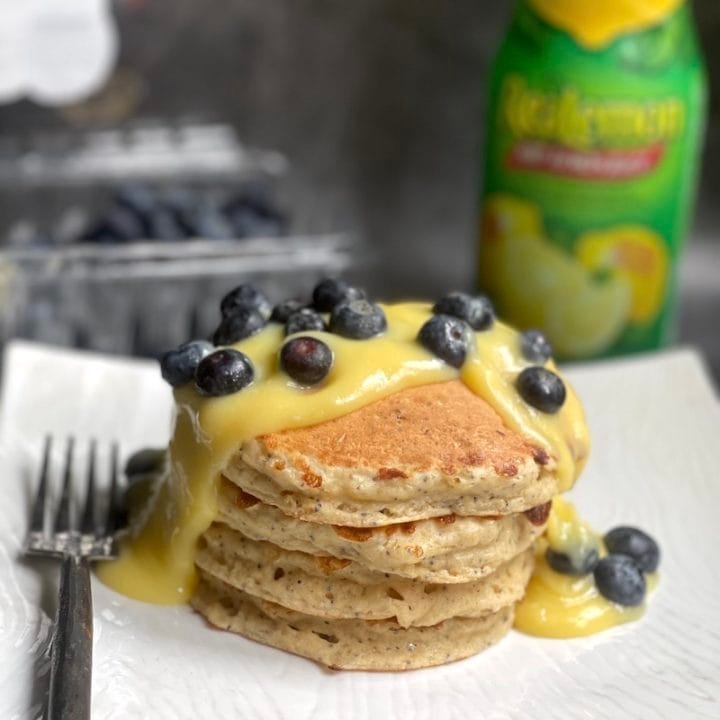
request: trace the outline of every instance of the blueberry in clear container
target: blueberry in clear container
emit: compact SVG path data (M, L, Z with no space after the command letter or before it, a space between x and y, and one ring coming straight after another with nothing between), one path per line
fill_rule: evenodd
M144 221L132 210L124 206L116 205L110 208L99 221L81 236L80 241L101 244L130 242L145 237L147 233Z
M234 236L238 238L257 237L277 237L286 233L288 222L286 217L273 203L268 190L260 186L249 186L225 204L222 209L223 214L232 228Z
M220 240L233 238L235 235L232 225L215 204L208 200L202 200L188 217L188 223L192 229L192 236L201 239L213 239Z
M141 217L150 213L157 203L157 196L150 188L145 185L138 183L126 183L118 187L113 194L113 200L116 204L124 206L134 211L137 215Z
M185 239L187 235L184 229L171 209L162 205L158 205L147 215L147 223L148 227L147 236L148 239L158 240L168 242L177 242Z

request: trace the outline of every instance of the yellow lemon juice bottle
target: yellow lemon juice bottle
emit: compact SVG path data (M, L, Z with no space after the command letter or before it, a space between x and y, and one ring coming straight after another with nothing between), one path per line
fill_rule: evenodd
M699 148L704 124L706 81L689 6L681 0L521 0L495 61L491 81L480 230L479 285L492 296L502 314L520 327L545 330L559 357L580 358L626 353L660 347L673 337L676 291L676 267L694 202Z

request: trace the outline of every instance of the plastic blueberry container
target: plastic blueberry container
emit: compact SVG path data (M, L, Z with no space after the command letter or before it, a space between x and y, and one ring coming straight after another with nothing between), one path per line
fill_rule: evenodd
M158 243L135 243L123 245L78 245L56 248L10 249L0 252L0 340L17 337L114 354L153 356L191 338L204 338L211 335L220 318L219 301L225 293L240 282L258 283L274 302L290 297L306 298L314 284L325 275L342 275L359 261L359 248L344 234L218 241L200 240Z
M288 171L288 161L278 152L245 147L228 124L148 119L105 130L71 133L55 130L21 141L16 137L0 138L0 188L4 202L0 211L0 343L16 337L116 354L154 356L189 339L210 336L219 320L219 300L229 289L242 282L258 283L274 302L296 295L306 297L319 277L342 274L356 264L363 251L344 234L333 234L337 225L312 222L292 207L291 233L286 235L282 182ZM225 217L236 232L232 239L218 239L196 228L195 217L182 239L159 239L168 235L134 235L119 242L107 237L82 237L86 231L106 219L120 188L148 188L166 206L190 195L190 207L207 201L218 209L239 196L239 190L264 189L279 223L239 223L237 216Z

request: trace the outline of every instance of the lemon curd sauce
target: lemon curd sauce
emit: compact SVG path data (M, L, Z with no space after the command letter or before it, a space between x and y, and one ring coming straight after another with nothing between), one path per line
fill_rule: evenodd
M381 336L359 341L320 331L302 333L322 339L333 350L334 364L321 386L301 388L279 369L278 354L284 340L284 328L271 322L262 331L233 345L251 360L255 373L253 383L239 392L221 397L203 397L191 383L175 390L176 413L174 430L169 448L167 472L122 544L119 559L97 570L102 581L123 594L145 601L167 604L187 602L197 584L194 557L197 540L215 518L220 473L243 441L267 433L325 422L406 388L460 378L470 389L488 402L510 427L538 444L554 459L562 491L571 486L585 463L589 445L583 411L570 386L561 410L552 414L540 412L526 403L515 389L516 375L530 364L521 355L519 334L497 321L488 329L474 333L475 344L460 370L455 370L416 342L420 327L432 316L431 306L422 302L381 306L387 318L387 329ZM545 367L554 368L551 360Z
M564 638L587 636L639 618L645 610L644 604L633 606L624 606L607 599L599 592L591 572L577 576L560 573L554 570L547 561L546 552L549 547L558 552L580 555L597 547L600 557L607 556L607 551L602 541L578 515L573 505L562 498L555 497L545 534L536 544L535 568L524 598L516 608L515 627L527 634L545 637ZM652 573L647 576L648 589L653 590L657 583L657 575Z

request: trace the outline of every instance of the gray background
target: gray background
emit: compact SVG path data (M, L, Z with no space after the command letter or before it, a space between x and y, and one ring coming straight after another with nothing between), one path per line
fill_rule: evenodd
M297 228L310 230L349 229L371 246L373 256L382 258L382 272L369 275L368 282L386 295L427 294L472 283L476 245L476 217L485 87L490 62L507 23L513 3L476 0L367 0L351 3L328 0L167 0L161 2L126 0L114 5L123 38L117 83L113 83L114 103L102 97L78 111L48 111L24 102L0 109L0 131L13 134L48 126L88 127L119 124L140 118L222 120L235 124L244 142L283 151L293 164L283 192L294 211ZM720 366L716 319L720 313L720 249L716 236L720 215L715 197L720 181L720 135L716 92L712 92L698 215L684 270L683 337L702 343ZM694 3L713 90L720 77L720 2L705 0Z

